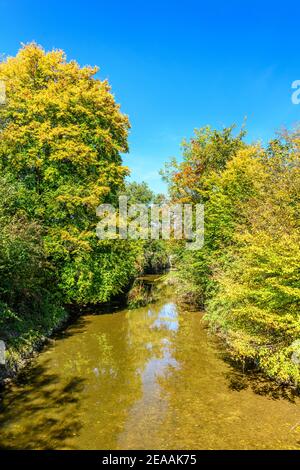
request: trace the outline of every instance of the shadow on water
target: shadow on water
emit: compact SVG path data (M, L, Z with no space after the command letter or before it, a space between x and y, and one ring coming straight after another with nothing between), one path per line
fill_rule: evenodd
M84 386L84 380L80 377L73 376L64 381L58 375L47 372L48 361L44 361L42 365L32 365L25 370L14 383L10 384L3 388L0 394L0 449L50 449L63 448L69 438L77 434L81 427L79 414L81 394ZM70 448L69 444L65 446Z
M228 382L228 388L233 391L239 392L240 391L249 389L256 394L274 400L286 400L292 403L296 403L296 400L299 399L299 392L295 389L289 386L285 386L267 378L263 373L253 367L249 366L243 369L242 365L230 358L226 352L223 351L219 353L219 357L229 366L230 370L225 376Z
M51 348L52 340L63 340L76 334L79 334L84 332L89 322L88 318L84 316L80 317L79 317L65 329L62 329L56 332L50 340L49 339L45 345L44 344L43 350L48 349L46 348Z

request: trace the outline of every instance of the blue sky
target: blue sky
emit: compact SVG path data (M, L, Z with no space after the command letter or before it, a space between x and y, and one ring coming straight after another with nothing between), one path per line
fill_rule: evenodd
M218 128L235 122L240 126L247 115L248 140L267 140L282 126L290 127L300 121L300 105L293 105L291 99L291 83L300 78L300 46L299 35L300 1L214 1L160 1L66 0L41 1L33 0L0 0L1 27L0 32L0 53L15 55L21 42L36 41L47 49L60 48L65 50L69 59L75 59L81 64L100 65L100 78L107 78L123 112L129 115L132 127L130 135L130 152L123 160L132 170L132 179L145 180L155 191L164 191L164 186L157 172L171 156L180 157L180 141L192 135L193 129L209 124Z

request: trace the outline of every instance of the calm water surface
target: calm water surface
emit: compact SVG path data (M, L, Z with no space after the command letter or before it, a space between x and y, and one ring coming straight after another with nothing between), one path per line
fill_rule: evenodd
M256 374L248 375L237 370L226 360L220 344L207 332L200 312L190 312L179 309L170 291L166 290L161 293L161 300L144 308L99 315L90 315L82 317L44 350L17 383L6 388L1 398L0 429L0 444L1 448L18 449L217 449L300 448L300 400Z

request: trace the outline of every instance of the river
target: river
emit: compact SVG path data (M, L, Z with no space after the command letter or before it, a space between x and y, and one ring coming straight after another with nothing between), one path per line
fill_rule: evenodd
M0 419L0 447L7 449L271 449L300 449L300 401L292 393L265 379L258 373L244 373L230 363L219 341L207 331L202 313L184 310L178 306L170 288L164 288L158 301L143 308L132 310L119 310L98 315L84 315L53 340L14 383L7 386L2 393Z

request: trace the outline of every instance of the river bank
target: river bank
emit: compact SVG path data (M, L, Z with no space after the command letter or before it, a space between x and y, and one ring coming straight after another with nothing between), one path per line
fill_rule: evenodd
M53 309L53 314L46 317L41 316L38 322L36 316L31 319L30 317L15 321L15 323L9 325L9 330L13 330L13 334L4 332L3 337L10 336L10 342L5 353L5 364L0 365L0 387L8 380L16 378L23 368L27 366L34 357L42 351L44 346L51 341L52 337L61 332L69 326L82 315L86 314L90 311L101 313L114 310L126 306L129 308L135 308L147 305L155 300L156 296L153 292L152 286L155 279L159 278L159 274L148 274L137 277L123 294L116 297L110 301L96 306L87 306L83 307L75 306L66 306L65 308Z
M37 325L29 318L18 322L12 336L12 342L6 346L5 357L5 364L0 365L0 385L6 381L15 378L18 374L29 362L32 358L42 350L44 345L49 341L52 336L59 331L67 327L70 321L70 316L66 310L61 310L60 314L45 321L41 321Z

